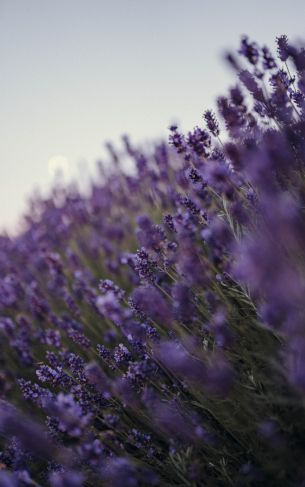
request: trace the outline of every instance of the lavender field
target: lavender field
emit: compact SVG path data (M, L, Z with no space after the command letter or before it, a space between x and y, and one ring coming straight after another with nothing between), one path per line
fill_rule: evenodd
M227 94L217 99L217 109L204 111L200 124L186 135L175 125L169 127L169 140L144 152L125 135L119 148L108 144L108 157L86 196L73 185L55 185L49 198L33 198L25 218L26 228L16 237L0 236L0 487L93 487L97 486L124 487L305 486L305 49L290 43L284 35L277 38L274 52L244 36L237 52L226 56L235 76ZM124 171L126 160L133 170ZM204 108L198 107L198 120Z

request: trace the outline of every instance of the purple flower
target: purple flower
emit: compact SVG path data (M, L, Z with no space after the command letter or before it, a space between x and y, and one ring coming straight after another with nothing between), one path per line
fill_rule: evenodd
M25 399L30 400L42 407L52 398L52 393L46 388L41 387L37 384L30 381L26 381L23 379L19 379L18 383L21 390Z
M289 54L289 50L288 39L286 35L282 35L276 38L277 45L277 49L279 57L281 61L286 62L288 58Z
M127 364L131 358L131 355L128 349L124 344L120 343L115 349L113 354L114 360L118 365Z
M7 317L0 317L0 330L4 332L7 335L12 337L13 331L15 328L15 326L11 318Z
M128 458L120 457L115 457L110 459L107 463L103 472L103 476L108 485L114 487L136 487L140 484L137 478L137 473L136 468Z
M178 132L178 127L174 125L170 127L170 131L171 131L169 138L169 143L174 146L178 153L178 154L185 153L187 149L187 144L186 144L184 136Z
M51 328L46 330L46 331L42 333L41 341L47 345L53 346L54 347L58 349L61 347L61 335L59 331L60 330L55 330Z
M81 473L76 471L68 470L66 471L62 471L52 472L50 475L49 479L51 487L81 487L85 485L84 483L85 479L84 475Z
M137 251L135 258L134 268L137 273L142 280L148 282L153 282L155 278L154 274L154 270L156 265L150 258L148 253L145 248L141 248L141 249Z
M240 48L239 53L243 55L252 65L256 65L259 59L259 50L257 44L254 42L249 42L248 38L249 37L245 35L243 36L242 36Z
M101 163L88 191L82 193L74 183L66 187L56 183L48 196L31 198L20 234L0 237L0 484L5 486L46 485L53 487L75 487L95 485L136 487L162 485L305 485L304 455L305 325L305 48L288 43L286 35L276 39L280 66L272 51L242 36L239 54L225 56L234 70L235 82L216 102L217 118L213 110L204 111L204 128L197 126L184 134L175 126L170 127L169 145L162 141L140 148L125 135L121 148L107 144L110 160ZM241 67L246 59L248 70ZM220 126L224 132L220 141Z
M265 46L262 48L263 58L263 67L268 70L271 70L275 68L276 67L276 63L274 59L267 46Z
M185 379L198 384L204 384L206 375L206 368L203 362L196 357L194 357L179 343L169 341L167 342L163 342L154 348L154 352L159 360L168 368Z
M248 90L253 96L256 101L263 103L265 102L264 95L262 90L259 86L253 75L247 70L244 70L240 72L239 77L240 80L245 86Z
M151 285L140 287L133 292L132 297L132 302L134 307L150 319L155 322L162 325L169 326L172 320L172 315L170 307L167 301L157 289Z
M193 321L196 316L196 312L191 292L189 287L183 284L177 284L172 287L172 291L174 312L176 319L180 320L185 323L189 323Z
M220 133L219 125L215 115L211 110L206 110L203 116L206 123L208 129L211 133L213 135L216 137L218 137Z
M106 280L101 280L99 284L99 288L102 292L106 293L111 291L112 292L120 299L123 299L125 294L125 292L121 289L109 279L104 279Z
M69 394L59 393L55 400L50 401L48 408L50 412L58 421L58 427L59 431L65 433L71 437L74 438L80 437L83 433L84 429L87 428L91 420L91 414L84 414L84 413L81 407L74 399L73 395Z
M211 145L211 140L210 136L208 132L198 127L195 127L193 131L188 133L187 142L188 145L191 150L198 156L208 156L210 147Z
M4 471L0 471L0 485L3 487L18 487L18 483L20 485L16 476L9 472Z
M96 387L97 390L101 393L103 393L104 397L109 397L110 393L109 392L109 381L106 375L103 371L95 362L90 362L92 363L87 364L84 371L84 374L89 383L90 384Z
M58 386L65 379L66 375L63 370L62 367L59 367L53 368L47 365L41 365L36 369L36 374L39 380L44 383L48 383L53 386Z

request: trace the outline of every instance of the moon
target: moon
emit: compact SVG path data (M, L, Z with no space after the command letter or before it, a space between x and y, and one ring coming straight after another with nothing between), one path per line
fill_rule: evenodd
M55 155L50 158L48 162L48 172L51 178L58 177L62 177L66 178L70 176L70 165L69 161L65 156L61 155Z

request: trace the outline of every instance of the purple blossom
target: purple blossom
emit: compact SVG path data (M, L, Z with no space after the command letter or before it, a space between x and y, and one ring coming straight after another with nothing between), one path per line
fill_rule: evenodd
M186 152L187 148L187 144L186 144L184 136L178 132L178 127L174 125L173 124L170 128L171 133L169 137L169 143L174 146L177 151L179 154L184 153Z
M211 110L207 110L204 114L203 116L206 123L208 129L211 133L213 135L216 137L218 137L220 133L219 125L215 115Z
M249 42L248 37L249 36L243 35L241 39L241 43L239 53L243 55L252 65L256 65L259 59L259 50L257 44L254 42Z
M79 472L70 470L65 470L67 471L62 471L52 472L50 475L49 479L51 487L83 487L85 478L83 474Z
M289 54L289 48L288 39L286 35L282 35L276 38L278 55L281 61L286 62L288 58Z
M128 363L131 358L131 355L128 349L124 344L120 343L115 349L113 354L114 360L118 366L119 365L120 365Z
M69 394L59 393L54 401L53 400L49 403L48 408L50 412L58 421L58 427L59 431L65 433L71 437L74 438L80 437L85 429L87 428L91 420L91 414L85 414L80 406L74 399L73 395Z
M106 293L110 291L117 295L119 299L123 299L125 294L123 290L121 289L112 281L108 279L106 279L99 282L99 288L102 292Z
M56 184L48 196L31 198L22 229L17 236L0 235L0 398L0 484L11 486L31 485L52 487L178 485L304 485L305 477L303 465L305 424L304 406L305 378L305 217L305 119L305 49L289 43L285 35L277 39L279 67L272 51L242 37L240 51L242 61L233 53L226 55L236 78L230 89L216 99L217 117L213 110L204 111L205 129L198 126L184 134L175 126L170 127L169 146L163 141L140 148L125 135L122 147L107 146L110 160L99 163L98 173L84 194L73 184L67 187Z
M109 397L110 393L109 394L109 389L110 387L108 378L104 372L98 365L98 364L94 362L90 362L92 363L87 364L84 371L84 374L89 383L90 384L96 387L97 390L101 393L103 393L104 397Z
M252 95L257 102L259 102L264 103L265 101L262 89L259 86L253 75L247 70L244 70L240 72L239 77L240 81L244 84L247 89Z
M132 298L133 306L142 313L150 319L159 324L167 326L171 324L172 319L172 315L170 307L167 301L157 289L154 286L150 285L137 288L133 293Z

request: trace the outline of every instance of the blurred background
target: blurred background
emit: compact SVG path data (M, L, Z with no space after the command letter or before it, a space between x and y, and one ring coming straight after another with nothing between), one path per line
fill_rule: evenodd
M0 119L0 230L16 231L18 219L25 207L27 198L36 187L46 192L59 169L66 180L82 175L85 180L88 169L92 173L96 160L104 158L104 141L118 143L122 134L128 133L133 141L145 143L150 140L168 138L168 124L176 121L185 131L202 122L201 115L205 109L213 107L216 96L224 92L234 80L222 59L224 51L238 48L240 34L246 33L261 44L267 43L273 49L275 36L286 33L291 39L305 38L305 1L292 0L290 10L287 1L275 0L248 2L243 0L219 1L193 0L0 0L0 90L1 96Z

